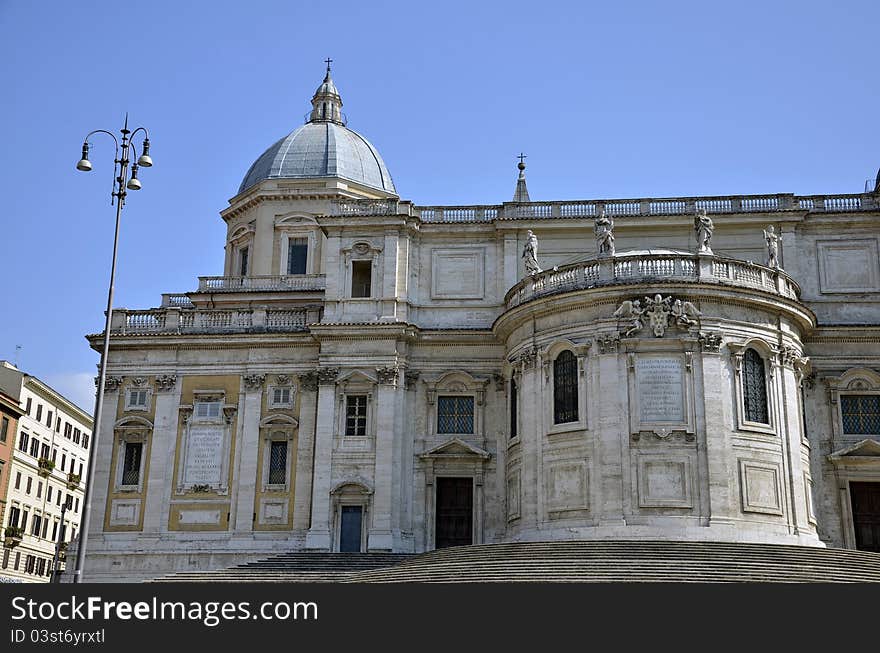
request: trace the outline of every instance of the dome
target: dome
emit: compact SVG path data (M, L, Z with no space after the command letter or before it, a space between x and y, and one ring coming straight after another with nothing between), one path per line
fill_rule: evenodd
M312 99L313 109L306 124L299 127L267 149L250 167L239 188L239 193L266 179L295 179L337 177L396 195L396 191L390 174L382 158L374 147L361 135L345 126L341 111L342 101L327 69L327 74Z
M391 177L383 160L377 151L366 139L356 132L333 122L309 122L298 128L268 148L251 166L240 185L239 193L263 180L272 178L289 179L338 177L391 193L397 194Z

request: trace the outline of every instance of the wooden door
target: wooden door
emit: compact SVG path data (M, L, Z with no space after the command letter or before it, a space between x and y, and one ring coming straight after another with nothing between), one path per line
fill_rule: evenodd
M852 512L857 550L880 552L880 483L862 482L850 482Z
M339 550L342 552L361 552L362 524L362 506L342 506L341 511L340 538L340 545Z
M439 549L452 546L468 545L473 543L473 479L469 477L460 478L452 477L442 477L436 479L436 525L435 548Z

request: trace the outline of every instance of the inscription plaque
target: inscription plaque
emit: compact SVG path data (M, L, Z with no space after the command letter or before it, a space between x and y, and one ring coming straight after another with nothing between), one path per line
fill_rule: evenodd
M639 358L636 363L637 384L639 396L640 419L641 423L681 423L685 421L683 395L683 364L681 359L672 357L665 358L652 357L648 358Z
M194 426L190 428L187 440L185 469L184 474L184 485L206 485L215 486L220 484L221 478L223 435L224 437L223 426Z

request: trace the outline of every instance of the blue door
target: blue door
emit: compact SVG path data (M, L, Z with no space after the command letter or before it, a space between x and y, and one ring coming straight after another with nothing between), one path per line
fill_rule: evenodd
M362 506L343 506L341 514L340 539L340 552L361 552L362 517Z

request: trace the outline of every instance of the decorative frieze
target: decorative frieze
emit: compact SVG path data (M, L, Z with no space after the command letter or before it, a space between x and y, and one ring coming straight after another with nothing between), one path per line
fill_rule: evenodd
M159 392L169 392L173 391L176 385L177 377L176 375L163 374L156 376L155 381L156 387Z
M109 376L109 375L105 377L105 384L104 389L105 393L108 392L114 392L118 390L122 384L124 380L124 376ZM95 377L95 383L96 389L99 385L100 377Z
M245 391L255 391L261 389L266 379L266 374L245 374L242 378L244 383Z
M416 370L407 369L404 374L405 386L406 390L412 389L415 387L420 376L420 372Z
M286 374L277 374L276 377L276 384L283 386L291 384L291 376Z

